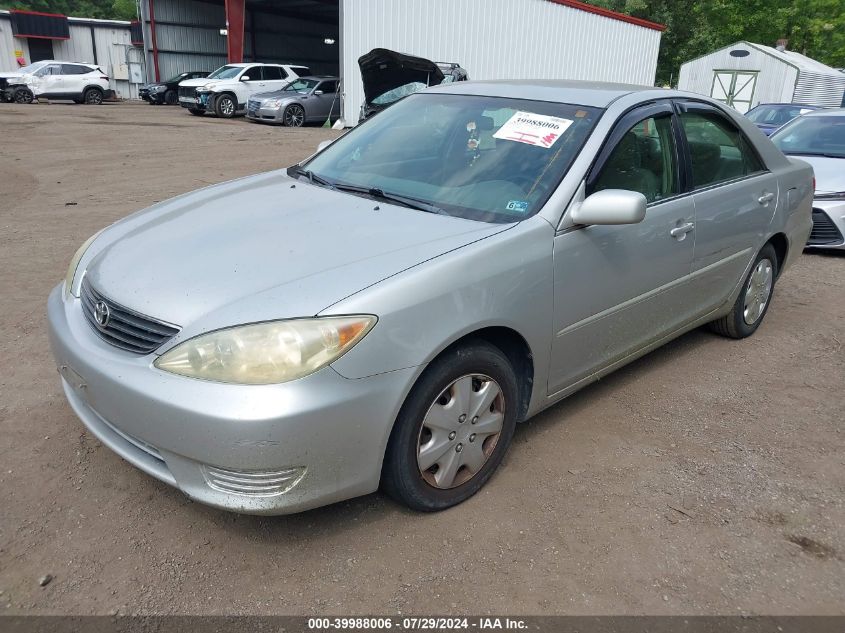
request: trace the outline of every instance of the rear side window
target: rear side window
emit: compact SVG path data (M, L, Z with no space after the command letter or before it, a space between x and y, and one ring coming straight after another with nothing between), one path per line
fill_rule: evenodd
M693 112L686 112L679 115L688 141L691 161L693 185L697 189L747 176L754 173L764 171L764 167L748 141L740 131L724 118L716 114Z
M286 78L287 74L281 67L271 66L263 66L263 76L264 80L281 80Z
M77 75L86 74L92 71L92 69L88 67L74 64L62 64L62 74L67 75Z

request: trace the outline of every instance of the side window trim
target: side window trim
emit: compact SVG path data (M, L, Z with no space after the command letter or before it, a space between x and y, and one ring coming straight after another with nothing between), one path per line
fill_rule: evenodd
M646 119L670 116L673 133L675 160L679 189L679 193L674 195L649 202L649 207L675 199L688 193L685 187L691 180L686 178L687 161L678 142L678 137L681 127L672 104L669 100L662 100L652 103L643 105L630 110L617 120L612 130L606 138L596 159L588 171L585 180L585 190L589 191L601 173L611 155L625 134L633 127Z

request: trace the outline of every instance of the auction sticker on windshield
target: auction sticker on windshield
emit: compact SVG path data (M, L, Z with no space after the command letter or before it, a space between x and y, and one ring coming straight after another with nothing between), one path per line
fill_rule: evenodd
M545 148L550 148L573 122L572 120L520 111L514 114L509 120L505 122L497 132L493 134L494 138L524 143Z

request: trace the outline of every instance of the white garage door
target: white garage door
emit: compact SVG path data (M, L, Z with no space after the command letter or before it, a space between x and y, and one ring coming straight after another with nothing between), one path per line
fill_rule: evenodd
M733 107L741 113L745 113L750 109L756 84L757 71L726 71L716 70L714 74L711 96L716 99Z

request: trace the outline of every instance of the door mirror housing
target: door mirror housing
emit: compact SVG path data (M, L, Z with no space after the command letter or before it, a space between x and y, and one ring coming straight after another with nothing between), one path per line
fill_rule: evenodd
M250 76L246 75L242 75L244 76L241 76L240 81L244 82L249 81L251 80Z
M319 96L324 94L324 92L325 91L317 89L319 90L316 90L312 93L316 96Z
M641 222L645 216L647 202L645 196L641 193L628 190L614 189L608 189L593 193L571 211L570 216L573 222L580 225L616 225L633 224Z

